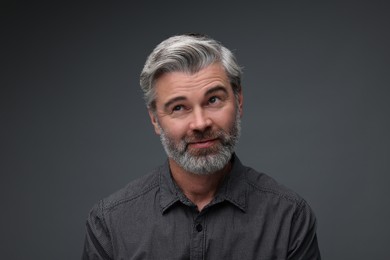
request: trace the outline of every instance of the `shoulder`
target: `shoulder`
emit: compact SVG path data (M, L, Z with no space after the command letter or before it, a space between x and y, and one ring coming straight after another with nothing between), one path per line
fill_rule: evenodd
M130 182L122 188L102 199L95 204L91 211L99 211L100 213L109 212L140 200L144 200L148 195L159 188L159 183L161 167L158 167L144 176L136 179Z
M264 205L267 205L272 208L276 206L283 208L286 210L291 210L299 214L303 211L305 211L309 214L313 214L306 200L299 194L295 191L284 185L265 173L259 172L250 167L245 166L245 178L244 178L248 188L248 196L254 200Z
M270 235L275 229L279 232L284 232L285 236L281 237L288 245L289 255L293 258L300 256L304 259L320 259L316 235L316 217L313 211L305 199L301 197L298 193L281 184L273 178L264 173L260 173L246 166L245 179L248 189L248 212L255 216L261 216L262 219L267 221L267 227L271 229ZM277 233L279 235L283 233Z
M295 191L283 185L267 174L259 172L249 167L245 167L245 180L247 188L247 203L249 212L251 212L256 215L260 214L261 216L265 212L272 213L272 216L283 216L283 218L274 217L272 221L285 222L300 226L299 223L304 222L310 223L309 226L315 225L316 219L315 214L306 200Z
M232 187L237 191L241 191L246 190L247 196L255 201L262 203L282 203L287 204L302 205L306 203L304 199L296 192L280 183L270 176L265 173L260 172L256 170L251 167L244 165L239 158L235 155L233 159L233 165L231 178L230 182Z
M293 201L298 203L302 202L303 198L296 192L280 183L270 176L265 173L259 172L249 167L246 167L247 171L246 172L246 181L253 189L265 194L269 194L278 197L282 199Z

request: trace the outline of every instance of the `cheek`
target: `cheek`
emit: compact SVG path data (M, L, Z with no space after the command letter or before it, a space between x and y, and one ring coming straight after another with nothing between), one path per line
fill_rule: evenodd
M234 123L236 115L236 113L235 109L229 109L227 110L222 112L217 115L214 119L215 124L220 128L227 129L229 129Z
M175 139L179 139L186 135L186 128L184 123L174 121L170 121L168 122L164 122L165 124L161 126L168 136Z

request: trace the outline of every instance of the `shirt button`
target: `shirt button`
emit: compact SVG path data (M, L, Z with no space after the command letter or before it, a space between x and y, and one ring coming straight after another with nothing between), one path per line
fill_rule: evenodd
M200 232L204 229L203 228L201 224L197 224L196 226L196 230L199 232Z

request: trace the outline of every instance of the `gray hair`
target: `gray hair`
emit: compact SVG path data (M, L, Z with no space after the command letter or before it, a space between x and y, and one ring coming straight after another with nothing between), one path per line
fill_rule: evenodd
M156 95L154 87L154 83L162 74L172 72L184 72L193 74L214 63L221 63L226 72L235 95L237 96L241 89L241 81L242 69L238 64L236 59L233 53L219 42L205 35L197 34L184 34L171 37L158 44L148 57L140 76L140 83L148 109L155 110L155 101Z

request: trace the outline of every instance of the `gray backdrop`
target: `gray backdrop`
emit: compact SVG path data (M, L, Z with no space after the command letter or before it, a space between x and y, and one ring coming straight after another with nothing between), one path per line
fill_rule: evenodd
M261 1L257 3L241 1L145 1L136 4L132 1L95 1L83 4L3 1L1 8L1 166L1 230L0 243L2 259L79 259L82 251L85 219L93 204L164 161L165 155L149 121L138 83L139 74L147 55L160 41L173 34L188 32L203 32L221 41L235 52L244 69L243 88L245 100L242 137L237 152L244 163L268 174L300 194L310 203L318 218L318 236L323 259L390 259L389 246L390 220L389 201L390 109L389 100L389 4L385 1Z

